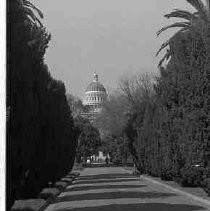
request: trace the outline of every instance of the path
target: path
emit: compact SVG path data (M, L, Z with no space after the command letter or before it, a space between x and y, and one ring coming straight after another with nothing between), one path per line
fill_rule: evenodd
M76 180L74 184L70 186L63 192L59 196L56 202L49 205L45 211L119 211L184 211L199 211L210 210L204 205L192 200L191 199L173 192L159 185L150 183L149 181L143 180L136 177L125 172L123 168L119 167L112 168L108 167L106 168L88 168L84 170L78 180Z

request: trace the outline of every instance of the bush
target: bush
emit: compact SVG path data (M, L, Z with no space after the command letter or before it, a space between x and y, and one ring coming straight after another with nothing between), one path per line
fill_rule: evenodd
M162 169L161 174L161 179L167 181L172 181L173 180L173 176L172 172L168 169Z
M61 191L57 188L45 188L40 192L39 197L40 198L46 200L55 199L55 198L60 192Z
M206 178L206 180L205 178L202 184L203 189L206 191L206 194L207 192L209 197L210 195L210 178Z
M210 173L210 168L205 168L203 176L202 184L201 185L203 188L208 194L210 197L210 177L209 179Z
M14 205L12 206L11 211L31 211L44 210L42 209L46 208L46 201L43 199L32 199L28 200L21 200L15 201Z
M184 167L186 168L182 168L180 172L181 174L181 176L179 182L181 186L186 187L196 187L201 186L201 183L203 175L203 170L204 172L203 168L197 167Z

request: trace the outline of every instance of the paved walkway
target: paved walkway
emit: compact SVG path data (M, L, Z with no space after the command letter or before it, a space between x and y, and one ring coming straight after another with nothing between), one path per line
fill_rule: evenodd
M210 210L205 204L200 204L200 203L180 194L173 192L173 191L161 186L139 178L129 174L121 167L112 168L108 167L106 168L88 168L84 170L78 180L77 180L63 192L59 196L55 202L47 207L45 211L119 211L184 211L199 211Z

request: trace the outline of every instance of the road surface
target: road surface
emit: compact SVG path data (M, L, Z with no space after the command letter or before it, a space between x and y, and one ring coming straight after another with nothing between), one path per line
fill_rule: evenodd
M82 172L80 177L70 186L63 192L59 196L56 201L49 205L44 211L119 211L190 211L199 211L210 210L207 206L182 195L180 195L159 185L151 183L129 174L121 167L109 167L105 168L87 168Z

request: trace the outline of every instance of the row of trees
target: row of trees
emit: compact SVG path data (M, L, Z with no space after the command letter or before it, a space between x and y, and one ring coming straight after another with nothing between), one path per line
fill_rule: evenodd
M120 130L118 138L124 137L131 154L136 165L141 172L160 177L166 180L175 180L185 186L202 186L210 195L210 165L209 108L210 103L209 99L210 45L210 15L209 0L206 5L199 1L187 0L197 11L193 13L188 11L176 10L166 16L168 19L172 17L185 19L185 21L173 24L162 29L157 33L159 34L169 28L178 27L182 28L166 42L162 46L158 53L168 46L166 53L159 64L160 74L157 78L147 74L134 75L134 77L124 78L120 83L120 94L112 96L110 103L114 103L117 110L104 107L103 115L111 118L113 127L108 128L111 134L116 124L121 124L116 128Z
M47 32L45 28L40 21L43 16L40 10L26 0L8 0L7 23L7 113L7 204L9 208L15 199L22 199L36 196L42 187L46 187L49 181L54 182L65 174L71 170L73 164L76 151L77 135L75 128L73 119L67 101L65 91L65 87L63 83L52 78L44 61L44 55L49 43L51 37Z
M95 121L95 125L100 129L101 133L102 144L101 151L110 156L110 161L114 163L115 164L119 164L123 163L125 164L130 154L128 149L127 140L125 135L123 132L127 121L126 116L126 115L128 111L128 103L125 97L116 92L113 95L109 96L109 100L110 101L104 102L102 111Z
M93 124L84 113L85 113L87 108L82 103L81 99L77 97L70 94L68 94L67 97L68 103L72 112L73 117L75 122L75 125L77 133L78 140L76 156L76 162L79 163L83 162L86 163L87 159L94 155L98 155L98 152L102 144L101 142L101 138L100 133L97 127L93 125Z
M160 51L168 46L169 48L160 64L166 59L169 61L166 68L161 68L161 77L157 86L158 92L166 101L163 101L166 108L167 120L169 134L170 148L169 152L171 157L170 162L174 166L171 170L172 174L179 178L182 177L182 184L189 185L203 185L210 193L210 164L209 109L209 94L210 55L210 7L209 0L206 0L206 5L201 1L187 0L196 11L192 13L188 11L176 10L165 16L167 18L182 18L185 22L179 22L163 28L158 33L158 35L169 28L178 27L181 29L165 43L161 46ZM204 168L199 171L191 166L198 164Z
M100 146L101 146L101 140L99 130L91 124L89 120L83 117L79 116L75 119L75 124L77 128L78 132L78 144L76 156L76 159L78 163L81 163L82 161L86 163L87 159L94 155L98 155L98 151Z

